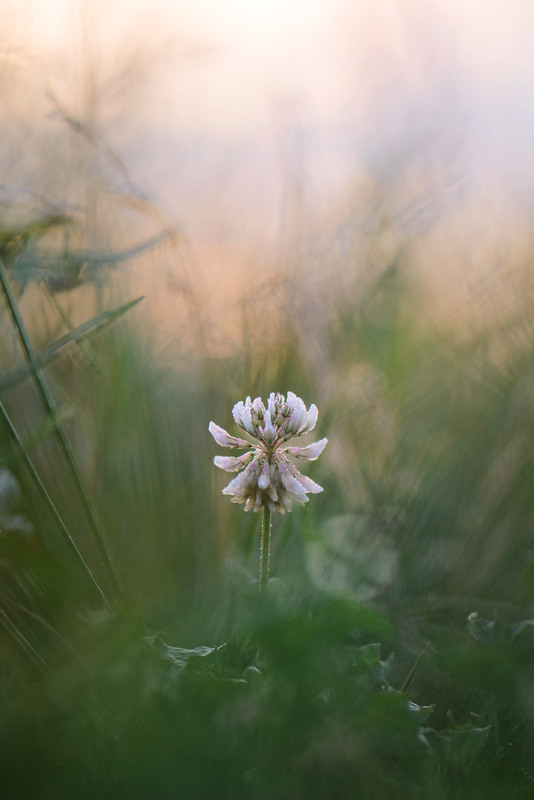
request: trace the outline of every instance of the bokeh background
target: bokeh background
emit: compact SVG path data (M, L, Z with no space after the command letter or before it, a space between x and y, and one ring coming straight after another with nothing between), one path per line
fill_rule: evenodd
M533 179L529 167L533 120L530 100L534 71L528 38L533 16L529 3L422 2L249 2L91 2L3 2L3 191L32 190L61 205L69 204L92 215L92 237L109 247L134 241L136 233L165 224L181 232L194 260L184 279L186 257L159 256L157 261L128 268L143 284L152 283L144 310L164 344L173 343L185 283L193 278L214 353L226 353L239 342L236 307L244 293L259 295L266 312L274 303L261 290L280 266L299 262L299 269L324 276L341 259L344 274L370 273L364 245L373 229L387 226L389 239L411 244L411 272L431 298L425 297L428 313L449 319L469 309L476 316L489 282L494 292L507 293L512 259L517 263L528 248Z
M530 44L534 9L528 1L247 0L2 0L0 42L0 250L4 303L0 316L0 532L3 768L9 797L367 797L530 797L534 783L532 682L534 358L532 313L534 57ZM211 463L217 448L207 431L209 420L231 429L235 401L288 389L319 407L318 435L330 443L309 473L326 489L305 507L274 521L270 600L259 604L255 585L260 521L220 495L226 478ZM258 640L266 661L256 673Z

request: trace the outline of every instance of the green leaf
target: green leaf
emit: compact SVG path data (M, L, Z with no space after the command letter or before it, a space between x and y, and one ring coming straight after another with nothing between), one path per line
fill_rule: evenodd
M380 660L380 644L376 643L372 643L358 648L356 652L356 656L353 662L353 666L360 672L367 672L374 687L382 690L391 688L388 679L388 674L390 671L393 659L393 653L385 660Z
M473 721L462 725L457 724L450 710L447 714L449 727L439 732L429 728L420 728L419 737L433 755L438 756L447 766L466 769L472 765L484 746L492 726L478 727Z

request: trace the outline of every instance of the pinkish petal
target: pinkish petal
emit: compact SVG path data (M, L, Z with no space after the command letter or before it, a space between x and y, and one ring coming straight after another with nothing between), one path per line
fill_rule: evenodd
M324 438L305 447L291 447L285 448L284 452L286 452L291 456L305 460L309 460L312 461L317 459L324 449L328 441L328 438Z
M305 424L301 428L298 432L298 436L299 435L309 432L314 429L318 418L318 410L315 404L312 404L307 412Z
M236 424L241 425L242 414L244 406L243 401L240 401L234 405L232 409L232 415Z
M267 461L264 461L261 473L258 479L258 488L265 490L269 486L270 480L269 465Z
M215 456L213 460L214 464L219 468L229 472L237 471L245 467L253 457L253 453L249 452L242 455L243 456L235 457Z
M264 421L263 436L266 443L271 445L274 441L276 436L276 430L272 423L271 414L269 410L266 410L264 417Z
M282 484L285 490L289 493L296 495L305 495L305 490L303 486L298 479L288 472L282 474L281 478Z
M260 397L256 397L252 404L253 410L257 417L263 417L264 411L265 413L265 408L262 401Z
M225 430L211 421L209 424L209 431L215 440L220 446L232 448L243 447L250 447L250 442L240 438L232 436Z
M303 488L305 492L309 492L313 494L319 493L325 490L318 484L308 477L298 473L296 478Z
M238 423L251 435L256 437L256 430L253 424L251 413L251 408L247 404L243 409L241 416L241 423Z

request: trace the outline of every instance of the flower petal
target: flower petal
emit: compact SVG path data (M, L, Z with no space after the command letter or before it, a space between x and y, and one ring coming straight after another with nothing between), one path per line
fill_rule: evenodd
M265 441L269 445L273 443L277 434L276 430L272 423L271 414L269 410L266 410L264 417L264 423L263 436Z
M251 407L247 404L243 409L241 416L241 422L237 424L240 424L251 436L256 436L256 430L253 424L251 413Z
M293 457L305 460L313 461L317 459L324 449L328 441L326 437L305 447L288 447L283 450Z
M309 432L314 429L318 418L318 410L316 405L312 404L307 412L306 421L302 428L298 431L298 435Z
M233 436L212 421L209 426L210 433L220 446L232 448L246 448L245 452L236 457L216 456L213 461L217 467L236 474L223 490L223 494L230 496L232 502L244 504L246 511L257 512L264 507L284 513L291 510L294 505L302 505L308 502L307 494L323 492L322 487L298 471L292 459L312 461L317 459L328 442L326 438L302 447L288 447L284 444L294 436L299 437L315 428L318 416L317 407L312 403L308 410L303 400L292 392L288 391L286 397L279 393L271 392L265 405L259 396L251 400L250 396L234 405L232 415L235 423L251 437L246 439Z
M297 397L293 405L293 409L287 427L287 432L298 436L307 421L307 412L305 404L301 399Z
M238 471L246 466L252 459L254 457L252 452L249 452L237 457L214 456L213 463L219 468L229 472L233 472Z
M294 480L298 482L302 488L304 492L319 493L323 491L323 487L316 483L308 477L301 474L297 469L294 464L288 461L287 464L287 469L291 474L293 476Z
M232 409L232 415L236 423L242 427L241 422L243 409L244 407L243 401L240 401L234 405Z
M325 490L322 487L307 476L302 475L301 473L297 473L297 478L296 478L303 488L305 492L309 492L313 494L317 494Z
M282 474L281 478L282 484L285 490L292 495L300 496L305 495L305 489L299 480L288 472Z
M267 461L264 461L261 473L258 479L258 488L265 490L269 486L270 480L269 465Z
M265 411L265 408L261 399L261 397L256 397L252 404L253 409L258 418L262 418Z
M225 430L211 421L209 424L209 431L215 440L220 446L232 448L243 447L250 447L250 442L240 438L232 436Z

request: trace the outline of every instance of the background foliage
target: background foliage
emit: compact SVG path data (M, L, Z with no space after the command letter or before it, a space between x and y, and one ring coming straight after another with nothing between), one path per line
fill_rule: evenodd
M361 291L338 294L316 321L315 341L301 334L315 297L303 297L261 349L217 359L177 352L172 367L155 358L149 337L135 325L136 307L113 319L100 311L78 341L63 323L64 346L55 354L59 323L49 317L46 331L33 324L37 366L54 400L55 415L39 402L34 371L16 343L20 329L5 309L3 323L3 404L19 441L2 425L1 521L2 573L2 768L7 796L157 797L464 797L530 796L532 789L532 512L532 323L519 304L500 325L491 320L470 333L434 329L418 320L418 294L406 281L406 256L382 267ZM207 425L210 418L229 426L231 404L246 393L266 395L270 389L293 390L320 407L319 433L329 435L329 448L312 470L326 491L306 507L274 520L273 579L266 599L258 598L256 582L259 521L221 498ZM3 258L6 287L14 287L36 233L5 230ZM114 565L107 568L57 432L67 435ZM61 535L57 522L36 488L27 458L88 565L89 577ZM51 285L31 273L29 283L46 298ZM20 291L17 305L24 316L26 294ZM39 352L56 356L40 368Z
M104 135L98 70L82 62L78 108L51 97L58 133L45 126L28 143L33 159L21 159L24 188L0 185L0 694L0 760L4 798L273 798L530 798L534 794L533 593L534 322L532 318L531 243L508 254L505 273L490 263L470 301L439 315L439 287L430 293L420 261L444 257L425 219L436 211L424 188L433 183L414 153L344 206L343 225L307 230L306 205L288 176L293 216L277 256L259 254L261 281L249 263L230 298L208 283L186 235L139 189ZM225 479L214 467L209 420L231 429L231 408L240 398L290 390L320 408L318 434L329 438L327 450L308 471L326 489L306 506L273 521L272 579L265 599L256 590L260 521L220 495ZM20 72L21 91L12 94L11 164L22 146L15 130L26 73ZM231 318L231 335L221 333L211 311L224 305ZM157 314L143 310L159 290ZM101 84L116 86L106 71Z

